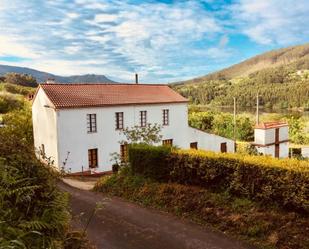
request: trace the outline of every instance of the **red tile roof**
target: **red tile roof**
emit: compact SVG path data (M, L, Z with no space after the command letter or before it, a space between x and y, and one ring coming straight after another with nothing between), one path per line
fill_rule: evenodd
M278 128L286 126L288 126L288 123L280 121L274 121L272 122L264 122L259 124L254 127L257 129L269 129Z
M169 103L184 103L189 101L166 85L152 84L41 84L40 86L54 105L56 109L69 108L96 107L100 106L146 104Z

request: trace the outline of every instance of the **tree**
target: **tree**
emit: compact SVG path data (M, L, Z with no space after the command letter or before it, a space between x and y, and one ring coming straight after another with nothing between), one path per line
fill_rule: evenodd
M142 143L150 145L152 145L160 142L162 138L161 132L162 128L162 126L158 124L147 124L145 127L135 126L129 128L129 126L120 132L125 136L126 139L120 142L122 144L126 143L131 144Z
M214 113L210 112L194 112L189 115L189 125L196 128L206 131L211 131L213 127Z
M127 146L130 144L138 144L140 143L144 144L151 145L158 143L162 140L162 135L160 134L162 129L162 126L157 124L148 124L144 127L136 126L131 127L127 127L120 132L123 136L124 134L125 139L121 141L119 141L120 145L124 145L127 147L126 150L128 150ZM117 152L115 152L110 154L111 158L110 162L113 162L112 168L114 172L118 172L119 168L127 165L127 159L128 155L121 155Z
M301 118L293 117L293 116L289 118L287 118L287 121L289 125L289 134L291 141L297 144L306 144L308 139L308 135L307 137L304 131L305 125Z
M8 83L24 86L35 87L38 85L36 80L33 76L26 74L11 73L7 73L6 75L5 73L5 82Z

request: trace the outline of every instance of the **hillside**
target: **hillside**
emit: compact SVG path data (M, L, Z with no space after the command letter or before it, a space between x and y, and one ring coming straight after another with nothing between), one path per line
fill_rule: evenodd
M202 77L187 81L174 84L173 87L184 96L189 98L194 104L198 104L220 106L228 106L232 105L233 97L237 97L239 106L249 107L255 104L255 97L258 92L261 96L261 104L269 108L296 108L301 107L306 109L309 108L309 43L304 45L290 47L272 51L256 56L245 61L222 70Z
M240 63L231 66L227 68L207 75L202 77L196 78L195 79L183 82L184 83L192 83L190 82L198 83L207 80L231 79L237 77L242 77L247 76L252 73L263 69L275 67L295 63L298 68L302 69L305 67L307 70L309 67L309 43L297 46L293 46L276 50L274 50L255 56Z
M0 76L10 72L18 73L23 74L28 74L33 76L39 83L44 82L49 78L53 78L56 82L67 83L78 83L82 82L87 83L87 82L98 83L102 82L106 83L110 83L115 82L102 75L90 74L82 75L62 76L56 75L49 73L36 70L30 68L22 67L9 66L5 65L0 65Z

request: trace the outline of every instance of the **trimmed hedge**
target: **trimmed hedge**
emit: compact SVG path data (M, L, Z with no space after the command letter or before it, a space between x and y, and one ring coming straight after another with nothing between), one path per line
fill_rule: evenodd
M169 171L167 160L171 151L171 147L165 146L161 146L157 147L153 146L149 146L144 144L129 145L129 160L132 167L132 171L134 174L138 173L157 180L161 181L165 181L169 179Z
M129 151L129 159L134 173L141 174L159 181L171 181L183 184L198 185L204 187L220 190L226 190L238 196L243 196L255 200L276 203L284 207L296 210L301 210L309 213L309 166L308 162L290 159L282 160L261 156L247 156L235 154L209 152L197 150L172 150L166 147L157 147L142 145L132 145Z

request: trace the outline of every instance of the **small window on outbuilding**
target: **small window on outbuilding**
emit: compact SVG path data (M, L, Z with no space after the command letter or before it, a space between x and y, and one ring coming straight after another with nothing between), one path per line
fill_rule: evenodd
M196 149L197 151L198 147L198 143L197 142L194 142L190 143L190 149Z
M221 148L221 153L226 153L227 151L227 143L225 142L223 143L221 143L220 150Z

